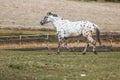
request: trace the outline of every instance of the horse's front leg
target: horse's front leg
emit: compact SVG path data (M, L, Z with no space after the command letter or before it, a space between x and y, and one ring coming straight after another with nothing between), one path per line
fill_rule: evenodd
M62 42L62 39L59 35L58 37L58 45L57 54L60 54L60 50Z
M68 50L69 50L68 43L68 39L66 38L64 38L64 48Z

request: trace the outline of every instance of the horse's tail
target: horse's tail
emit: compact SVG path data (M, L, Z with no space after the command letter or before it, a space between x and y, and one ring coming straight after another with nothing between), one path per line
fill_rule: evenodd
M99 43L100 46L101 44L100 35L100 31L98 26L94 29L96 29L96 36Z

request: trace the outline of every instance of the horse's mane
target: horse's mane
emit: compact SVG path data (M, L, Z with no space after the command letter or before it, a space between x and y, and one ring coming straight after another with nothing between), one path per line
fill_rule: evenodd
M50 12L48 12L47 15L53 15L54 17L58 17L58 15Z

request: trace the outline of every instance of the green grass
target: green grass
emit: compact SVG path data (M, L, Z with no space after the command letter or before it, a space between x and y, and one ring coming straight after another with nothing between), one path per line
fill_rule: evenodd
M37 51L0 51L0 80L120 80L120 52L99 52L99 56L98 54L97 56L90 52L89 51L87 55L82 55L82 53L80 52L62 52L62 54L60 55L56 55L55 52L49 51L43 51L45 52ZM85 74L87 76L81 76L81 74Z

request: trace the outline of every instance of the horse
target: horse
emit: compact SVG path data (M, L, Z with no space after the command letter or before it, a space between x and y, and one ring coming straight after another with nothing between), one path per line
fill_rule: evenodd
M88 47L89 47L89 43L91 43L93 47L93 53L96 54L97 54L96 47L96 40L94 39L93 38L93 33L97 32L96 33L97 41L99 42L99 45L101 45L100 34L100 28L95 24L91 22L86 20L76 21L73 22L68 20L64 20L64 19L60 17L56 14L49 12L48 12L46 16L40 21L40 24L43 25L50 22L54 25L53 26L55 29L57 33L58 39L58 44L57 53L60 54L60 50L62 42L62 40L65 40L66 41L65 44L67 47L67 39L71 37L78 37L82 36L86 38L86 43L85 47L83 51L83 55L85 55Z

